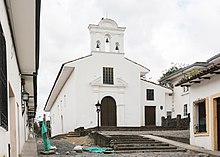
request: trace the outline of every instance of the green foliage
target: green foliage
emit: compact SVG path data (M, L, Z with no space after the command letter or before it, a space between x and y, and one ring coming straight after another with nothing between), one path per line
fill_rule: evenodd
M182 79L181 78L180 82L183 82L198 74L203 70L199 68L198 69L194 69L186 73Z
M41 131L42 125L42 121L38 121L40 122L34 122L34 130L35 134L39 137L41 137ZM49 138L51 136L51 132L50 121L48 121L50 120L46 121L46 124L48 131Z
M34 131L36 135L41 136L41 128L37 122L34 122Z
M190 71L184 75L184 79L188 79L196 75L202 71L202 69L194 69Z
M176 64L172 63L171 64L172 66L168 69L164 70L162 73L162 75L159 80L161 80L174 73L180 69L185 67L186 65L185 64L175 63Z

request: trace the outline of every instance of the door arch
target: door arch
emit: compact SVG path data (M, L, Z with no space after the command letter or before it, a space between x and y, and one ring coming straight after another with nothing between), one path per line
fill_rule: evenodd
M107 96L103 98L101 102L101 126L117 126L117 114L116 103L114 99L115 98L109 97L111 96Z

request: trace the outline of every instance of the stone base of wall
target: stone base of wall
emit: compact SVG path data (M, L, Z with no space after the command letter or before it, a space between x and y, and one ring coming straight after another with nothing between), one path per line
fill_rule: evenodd
M177 117L175 118L171 118L171 116L167 116L167 118L163 117L162 118L162 127L171 128L178 128L185 129L189 129L190 119L190 115L189 113L187 118L181 118L181 115L177 115Z

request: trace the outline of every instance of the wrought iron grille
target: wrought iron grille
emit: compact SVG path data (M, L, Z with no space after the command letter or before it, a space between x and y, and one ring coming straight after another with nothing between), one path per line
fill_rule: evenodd
M2 28L1 23L0 25L0 125L7 130L8 130L8 111L7 94L7 72L6 49L6 44L5 39Z
M7 130L8 130L8 118L5 114L4 116L4 113L1 113L1 126Z

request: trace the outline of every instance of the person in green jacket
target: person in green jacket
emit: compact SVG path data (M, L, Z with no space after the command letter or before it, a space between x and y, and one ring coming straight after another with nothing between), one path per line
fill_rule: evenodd
M44 116L42 124L42 130L41 131L42 137L44 144L44 151L49 151L51 147L50 140L49 142L48 132L46 124L46 116L44 113Z

